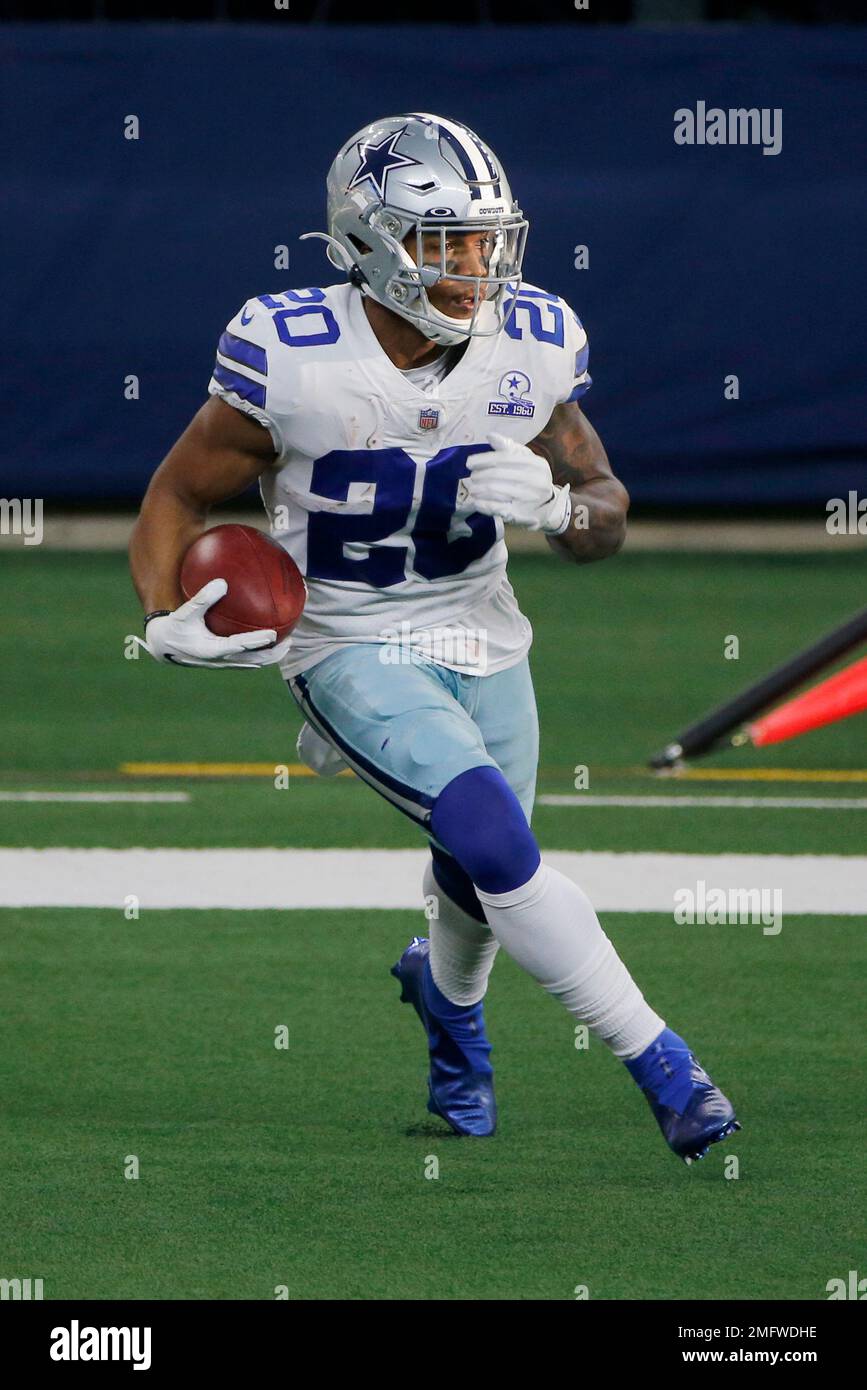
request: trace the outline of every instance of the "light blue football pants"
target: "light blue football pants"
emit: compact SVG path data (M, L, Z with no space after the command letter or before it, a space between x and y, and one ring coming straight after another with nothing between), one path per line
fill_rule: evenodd
M519 800L529 823L534 800L538 755L538 720L528 658L498 673L482 676L460 674L405 649L400 665L383 662L384 644L350 644L287 682L306 719L318 733L334 745L354 772L417 824L426 829L436 797L455 778L472 767L491 766L499 768Z

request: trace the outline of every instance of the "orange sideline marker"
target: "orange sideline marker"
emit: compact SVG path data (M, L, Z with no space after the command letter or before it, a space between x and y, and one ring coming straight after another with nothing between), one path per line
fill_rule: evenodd
M866 657L748 726L747 733L755 746L761 746L786 740L808 731L867 710L867 659Z

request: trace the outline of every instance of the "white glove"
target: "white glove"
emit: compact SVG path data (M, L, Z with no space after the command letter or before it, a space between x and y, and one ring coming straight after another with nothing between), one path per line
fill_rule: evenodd
M205 613L228 592L228 584L223 578L215 578L173 612L155 617L147 624L145 641L137 637L136 642L158 661L187 666L209 667L220 669L246 669L273 664L284 656L291 642L291 635L276 644L276 632L272 629L262 629L225 637L216 635L206 626Z
M469 503L477 512L502 518L504 522L558 536L567 529L571 518L571 496L569 486L555 486L548 461L525 445L517 443L500 434L490 433L487 437L492 451L472 454L466 459L471 478L463 480L458 495L458 504Z
M305 721L300 731L296 745L298 755L302 762L319 776L328 777L335 775L348 766L335 748Z

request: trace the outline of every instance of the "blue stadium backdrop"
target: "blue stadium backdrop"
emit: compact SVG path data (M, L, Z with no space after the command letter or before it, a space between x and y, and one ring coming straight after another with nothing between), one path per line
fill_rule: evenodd
M0 496L136 500L157 462L203 400L219 332L247 296L334 280L318 242L298 243L299 233L324 227L324 174L339 144L367 120L406 109L440 110L480 130L503 158L531 228L525 267L528 280L568 297L589 330L594 385L585 403L636 501L659 505L817 504L867 482L864 375L867 355L867 122L864 99L867 35L863 29L585 29L323 28L264 26L8 26L0 32L3 65L2 144L6 169L2 260L6 397ZM710 106L782 108L782 153L769 157L757 146L677 146L673 112L701 100ZM290 246L289 270L274 270L274 246ZM140 400L124 399L127 374L140 377ZM574 247L589 246L590 269L574 269ZM739 376L740 400L724 399L726 375ZM139 140L124 139L124 117L140 119Z

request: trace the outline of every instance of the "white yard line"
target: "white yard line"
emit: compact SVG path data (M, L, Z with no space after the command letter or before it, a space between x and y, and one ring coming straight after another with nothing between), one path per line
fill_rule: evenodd
M551 794L537 797L536 804L565 807L602 807L663 808L667 809L696 808L829 810L867 810L867 798L774 797L762 796L753 797L731 796L634 795Z
M426 850L122 849L0 849L0 907L56 906L121 908L132 894L143 908L252 909L330 908L419 909L422 905L422 870L427 857ZM673 912L674 893L703 881L708 888L781 889L784 913L867 914L867 857L585 852L550 852L545 860L581 885L600 911Z
M189 792L108 792L86 791L77 792L23 791L16 792L0 791L0 802L32 803L187 803L191 800Z

